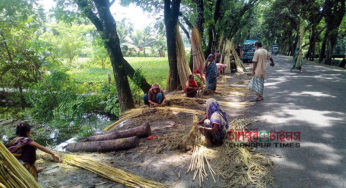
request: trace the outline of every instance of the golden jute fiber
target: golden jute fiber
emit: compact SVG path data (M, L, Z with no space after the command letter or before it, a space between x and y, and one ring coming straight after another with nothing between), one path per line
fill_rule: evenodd
M34 178L26 169L0 141L0 187L5 186L3 187L12 188L42 188Z

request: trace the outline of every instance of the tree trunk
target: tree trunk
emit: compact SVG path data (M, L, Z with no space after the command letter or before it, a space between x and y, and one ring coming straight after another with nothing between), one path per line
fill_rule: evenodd
M219 41L219 32L218 32L214 29L216 28L215 26L222 17L221 12L221 6L222 0L217 0L215 4L214 17L213 23L211 24L210 25L208 29L208 36L209 36L207 49L205 53L206 58L210 53L212 53L216 50L218 39ZM213 9L213 8L211 5L211 13Z
M109 8L110 4L108 0L94 0L95 5L98 11L98 14L102 23L102 33L100 33L103 39L109 55L113 70L115 80L117 89L117 93L120 105L121 111L125 111L134 108L134 104L129 84L127 76L126 68L123 63L123 56L121 51L119 38L116 29L116 24L114 19L111 13Z
M328 65L331 65L332 63L332 58L333 46L330 40L328 40L326 46L326 58L324 63Z
M196 13L197 11L196 20L196 26L199 31L200 34L203 40L203 32L204 28L203 30L204 18L204 5L203 0L195 0L196 6Z
M325 50L327 39L327 37L324 37L321 48L320 53L319 59L319 63L322 63L325 57ZM328 32L327 30L326 32Z
M315 53L315 45L317 38L316 25L313 25L311 31L310 41L309 44L309 48L306 56L309 60L313 61L314 59L313 57Z
M169 68L170 66L168 82L166 89L168 91L172 91L177 89L180 85L177 66L176 45L176 30L175 28L178 23L178 20L180 5L181 0L164 0L164 21L166 29L166 35L167 41Z
M144 76L140 74L136 74L136 72L130 64L123 58L122 61L125 67L126 72L129 77L133 80L136 80L135 84L139 86L144 93L147 93L151 87L151 86L146 80ZM139 82L137 81L140 80Z
M118 35L117 35L115 26L116 26L114 19L111 14L109 9L110 3L106 0L97 0L99 1L94 0L95 5L97 4L104 12L98 12L98 14L94 13L94 9L93 4L85 0L75 0L79 8L89 19L95 26L100 35L104 41L109 40L104 33L105 28L110 31L112 36L107 36L113 41L117 41L117 43L111 44L110 48L104 43L108 53L111 52L117 52L113 54L121 54L121 56L116 58L117 62L111 62L113 67L113 63L120 63L122 64L120 72L128 76L133 80L136 77L141 79L141 82L136 82L139 86L145 93L149 90L151 86L150 86L142 75L135 75L135 71L129 63L124 59L120 49L120 44ZM107 20L107 24L104 22ZM101 19L101 14L103 16ZM106 28L110 26L111 28ZM111 61L113 59L110 57ZM103 18L106 17L106 20ZM118 51L120 50L120 53Z
M74 152L108 152L122 150L133 148L139 145L139 141L138 137L134 136L135 137L123 138L119 139L102 141L84 142L80 142L68 144L66 147L67 151Z
M212 44L214 39L213 36L213 31L212 27L214 26L210 26L208 29L208 41L207 48L204 54L206 58L207 57L210 56L208 55L212 53Z
M217 0L216 2L214 15L214 19L213 34L213 38L211 50L214 51L219 50L218 48L217 50L219 40L220 38L220 31L217 30L217 27L216 27L219 21L222 17L221 10L221 6L222 0Z
M345 10L345 1L343 0L326 0L323 7L323 11L326 23L326 31L324 40L326 40L325 45L321 50L320 58L320 62L321 62L324 54L326 55L325 64L329 64L329 66L332 62L332 53L335 45L337 41L338 31L338 29L341 23L344 16Z
M106 134L92 136L79 140L83 142L90 141L97 141L110 140L129 137L136 136L139 138L147 137L151 135L151 129L149 123L145 123L141 125L141 126L125 130L121 131L112 131Z

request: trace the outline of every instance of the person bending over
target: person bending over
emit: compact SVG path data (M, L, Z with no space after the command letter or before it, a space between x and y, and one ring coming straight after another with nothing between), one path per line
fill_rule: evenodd
M211 98L207 100L206 116L198 123L200 124L199 129L206 138L206 141L207 145L212 146L218 146L222 145L226 134L226 132L227 128L228 130L229 124L226 113L222 111L220 105L215 99Z
M60 157L47 148L37 143L31 138L30 139L31 128L29 124L27 123L21 123L17 125L16 129L16 133L17 137L12 140L6 146L10 152L14 154L14 155L33 176L36 180L37 182L38 178L37 169L35 165L36 157L36 149L38 149L51 155L53 159L57 162L61 162Z

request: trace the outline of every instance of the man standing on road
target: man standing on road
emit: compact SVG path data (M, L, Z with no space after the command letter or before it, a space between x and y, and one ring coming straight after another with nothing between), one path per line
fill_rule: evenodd
M257 97L255 101L263 101L264 79L266 71L266 64L267 60L271 60L271 66L275 65L273 60L268 51L263 48L261 43L257 41L255 45L256 50L252 62L253 60L253 65L252 76L253 76L248 86L250 90L254 91L255 92Z

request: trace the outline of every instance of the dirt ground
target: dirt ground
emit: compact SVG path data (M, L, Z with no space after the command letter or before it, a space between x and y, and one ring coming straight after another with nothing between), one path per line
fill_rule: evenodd
M140 143L138 147L129 150L105 153L79 153L79 155L84 155L106 163L112 166L143 177L152 180L166 184L170 187L199 187L198 183L193 181L192 173L186 173L190 163L191 157L191 152L182 152L178 150L171 150L165 143L166 136L172 135L177 132L186 132L191 128L193 120L193 115L184 113L175 113L173 118L158 120L150 123L153 135L157 135L157 139L151 140L144 138L140 139ZM85 170L60 163L49 162L39 159L37 162L37 166L46 168L39 174L39 183L44 187L89 188L93 187L97 188L120 187L126 187L121 184L106 179ZM243 103L247 98L248 93L244 90L244 92L233 91L230 87L245 88L249 80L249 76L244 74L230 74L219 77L216 93L212 97L219 101L223 109L231 119L247 116L248 112L248 104ZM223 179L216 176L216 183L210 178L202 184L203 187L218 187L224 185ZM140 125L130 121L127 122L116 128L123 129ZM200 109L205 110L205 105L201 105ZM213 165L213 160L210 165Z

